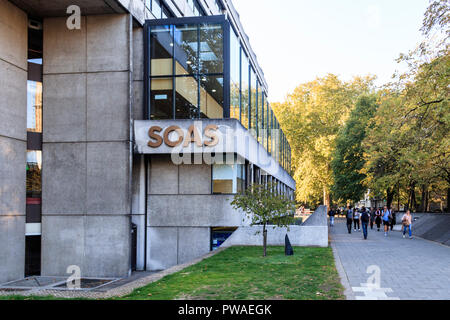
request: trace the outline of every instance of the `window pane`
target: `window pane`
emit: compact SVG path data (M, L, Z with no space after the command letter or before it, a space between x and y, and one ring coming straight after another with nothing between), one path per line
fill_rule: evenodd
M27 84L27 131L33 132L42 133L42 82L28 81Z
M257 128L258 140L261 144L262 142L263 131L262 129L263 125L262 121L263 117L263 93L262 88L260 83L258 81L258 94L257 113Z
M174 31L175 43L176 73L178 75L192 74L196 74L198 70L198 25L180 25L175 27Z
M241 122L244 127L248 129L249 127L249 71L249 61L243 51L241 56L242 66L242 75L241 100Z
M160 2L160 0L152 0L152 12L156 18L161 18L162 14L162 10Z
M213 165L213 194L234 194L242 191L245 180L245 166L237 164L233 165Z
M165 76L173 74L173 66L172 53L173 49L172 28L169 26L159 26L157 27L152 27L150 37L151 63L151 72L152 76Z
M194 77L176 77L176 119L196 119L199 117L198 104L198 83Z
M200 92L201 96L200 105L201 106L202 118L218 119L222 119L223 117L224 90L223 89L224 81L222 76L204 76L200 79L201 81L201 88Z
M254 129L253 134L256 134L256 117L257 97L257 80L255 72L251 68L251 104L250 117L251 121L250 126L251 129Z
M204 24L200 26L200 73L203 74L219 73L223 73L223 29L221 24Z
M27 198L41 198L41 180L42 158L42 151L27 151L27 155L26 178L26 182Z
M154 120L169 119L173 119L173 82L172 78L159 78L157 79L152 79L151 84L151 119Z
M240 120L240 44L238 38L231 27L231 31L230 56L230 64L231 68L230 77L230 117L236 119Z

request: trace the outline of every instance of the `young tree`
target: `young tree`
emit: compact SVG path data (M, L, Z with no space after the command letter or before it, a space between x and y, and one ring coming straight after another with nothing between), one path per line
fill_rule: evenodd
M271 184L263 185L254 184L250 187L242 194L237 194L234 198L231 204L234 209L239 209L243 211L251 222L251 226L259 225L263 225L263 243L264 257L267 257L267 225L273 225L274 227L289 227L295 211L295 203L277 192L275 186Z

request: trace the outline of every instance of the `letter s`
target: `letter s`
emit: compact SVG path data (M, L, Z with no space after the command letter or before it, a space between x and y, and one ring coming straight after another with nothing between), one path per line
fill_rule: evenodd
M218 130L218 126L214 125L208 125L205 129L205 137L212 139L210 141L206 141L204 142L205 146L212 147L214 147L218 145L219 143L219 137L217 133L215 132Z
M162 128L157 126L153 127L152 126L149 130L149 136L150 138L156 140L154 141L150 141L148 142L148 146L152 148L157 148L161 146L163 142L163 141L162 137L155 133L160 133L162 130Z

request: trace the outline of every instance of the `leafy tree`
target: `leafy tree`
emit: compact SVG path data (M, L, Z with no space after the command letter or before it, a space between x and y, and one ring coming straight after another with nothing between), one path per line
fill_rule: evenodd
M336 75L330 74L325 77L298 86L284 103L272 105L275 113L280 122L281 126L287 137L292 148L292 164L294 172L294 177L297 183L297 200L303 203L318 204L322 198L325 205L330 205L330 191L333 181L331 162L334 153L336 138L341 127L343 127L358 97L362 94L373 92L374 77L359 77L349 82L342 82Z
M349 118L345 126L339 133L336 143L336 147L331 165L333 172L334 185L332 187L332 193L334 198L344 203L348 201L356 202L362 199L367 188L364 182L366 175L361 172L365 164L363 142L365 138L369 120L374 116L377 109L376 98L375 94L370 96L361 96L358 100L355 108L351 113Z
M289 227L292 221L292 217L295 211L295 203L277 192L275 186L271 184L263 185L253 184L242 194L237 194L234 198L231 204L234 209L239 209L243 211L251 222L251 226L258 225L263 225L263 243L264 257L267 257L267 227L269 224L275 227Z

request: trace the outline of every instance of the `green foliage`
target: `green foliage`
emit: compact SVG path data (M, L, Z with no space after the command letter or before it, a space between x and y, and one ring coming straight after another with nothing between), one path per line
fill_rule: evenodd
M333 172L334 185L332 187L333 198L343 203L349 201L356 202L363 198L366 188L364 182L366 175L361 172L365 164L363 142L366 136L366 131L370 120L374 115L377 109L376 98L375 94L370 96L361 96L356 103L356 107L352 111L349 118L344 127L338 134L334 156L331 165Z
M374 77L358 77L349 82L343 82L336 75L330 74L325 77L298 86L283 104L273 104L273 108L284 132L285 132L292 148L292 158L293 168L295 172L294 177L297 183L297 198L299 202L315 205L320 203L325 194L326 202L333 182L331 163L335 147L336 138L341 127L345 125L349 115L354 106L356 101L361 94L368 94L373 91L373 85Z
M195 300L267 300L276 299L299 300L328 300L345 299L335 266L331 248L306 248L294 247L295 255L287 257L284 253L284 247L268 247L269 257L262 258L257 247L232 247L212 257L172 275L167 276L160 280L142 288L137 289L131 294L119 299L130 300L172 300L176 299Z
M295 211L295 203L284 196L276 192L276 185L272 184L264 185L253 184L242 194L237 194L231 203L233 208L242 210L245 214L247 219L251 222L250 225L263 225L263 244L264 256L267 256L267 231L266 226L270 224L276 227L287 227L287 229L292 222Z

